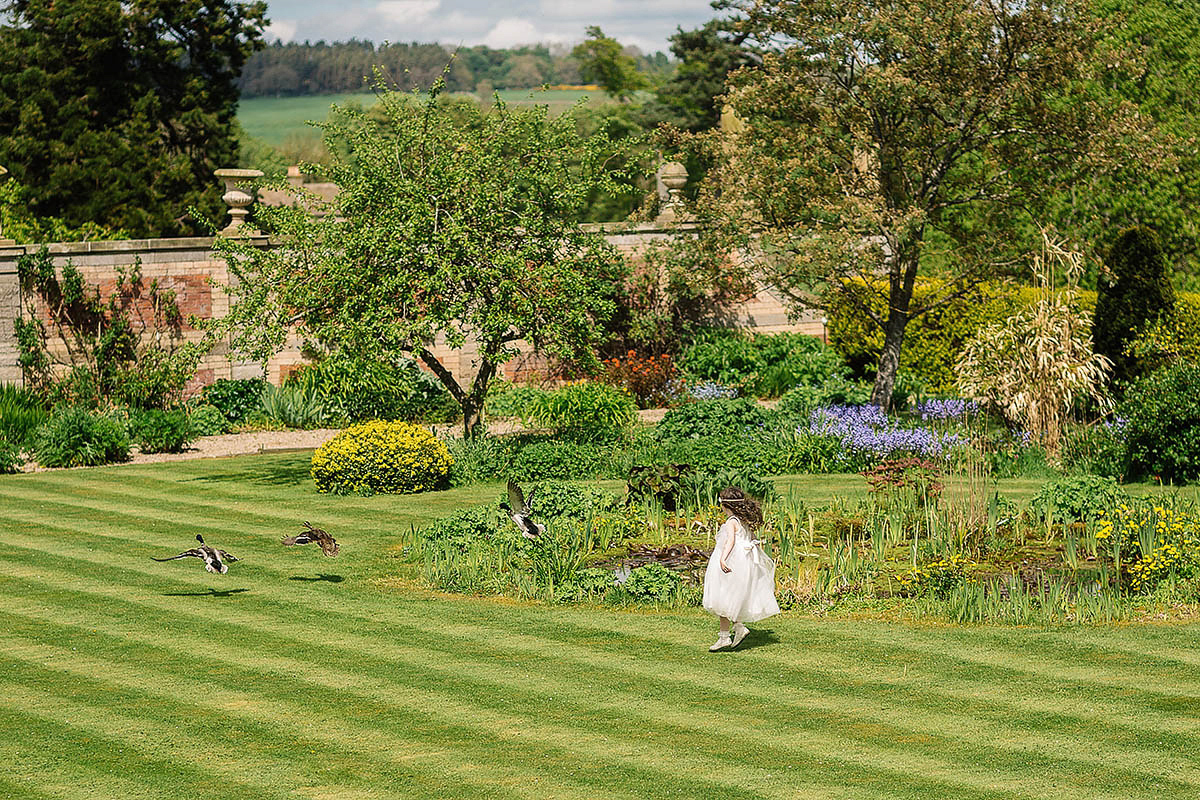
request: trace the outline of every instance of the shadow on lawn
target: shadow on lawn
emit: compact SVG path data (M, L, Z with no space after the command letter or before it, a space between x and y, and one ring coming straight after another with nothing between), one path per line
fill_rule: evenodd
M780 643L778 635L772 629L761 629L751 628L750 632L743 641L734 650L725 652L739 652Z
M223 590L218 590L210 587L207 591L185 592L171 592L163 593L163 596L176 597L229 597L235 594L244 593L250 590L246 588L239 588Z
M287 579L293 581L312 582L320 582L341 583L344 579L341 575L320 573L315 576L292 576Z
M265 458L258 463L248 465L242 469L233 469L198 475L187 480L201 482L235 482L277 486L286 486L311 485L311 455Z

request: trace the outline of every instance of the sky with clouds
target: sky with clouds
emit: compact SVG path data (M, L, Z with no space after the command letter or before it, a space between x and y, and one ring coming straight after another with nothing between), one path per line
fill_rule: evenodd
M645 52L668 49L667 38L679 27L691 30L717 15L706 0L517 0L513 2L496 2L489 0L343 0L331 3L326 0L268 0L269 38L290 41L340 41L355 38L377 42L438 42L446 44L483 45L500 48L529 43L573 44L583 40L588 25L599 25L606 34L626 45L635 45Z

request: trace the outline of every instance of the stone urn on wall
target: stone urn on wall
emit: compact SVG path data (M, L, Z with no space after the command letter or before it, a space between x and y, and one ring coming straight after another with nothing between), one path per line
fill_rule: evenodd
M662 208L656 219L656 223L669 224L683 220L683 189L687 183L688 175L687 169L683 164L676 162L669 162L662 165L658 172L658 178L666 191L666 195L662 200Z
M254 169L242 169L227 168L215 170L214 175L224 182L226 190L221 199L229 206L230 223L219 232L223 235L244 234L253 235L259 233L246 223L245 219L249 212L248 208L254 201L253 181L263 176L264 172Z

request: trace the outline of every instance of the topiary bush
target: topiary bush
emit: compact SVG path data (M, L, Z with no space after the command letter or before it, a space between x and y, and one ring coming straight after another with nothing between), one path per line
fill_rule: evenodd
M129 460L129 438L124 423L110 416L103 415L86 408L70 406L55 409L47 421L35 434L33 450L36 461L44 467L65 467L92 466Z
M347 428L314 452L311 464L311 474L319 491L339 494L414 493L445 486L452 461L445 443L435 437L429 430L407 422L376 420Z
M1101 280L1097 299L1093 337L1095 352L1107 356L1113 363L1113 380L1124 381L1135 376L1139 370L1138 360L1127 352L1127 345L1158 319L1172 316L1176 300L1169 276L1167 262L1156 234L1148 228L1137 226L1123 231L1115 243L1106 262L1109 275L1107 281Z
M1129 478L1133 480L1155 478L1174 484L1200 480L1200 366L1182 361L1159 369L1134 382L1127 391L1119 413L1127 422L1125 433L1129 466Z
M253 412L260 409L267 382L259 377L253 379L218 379L214 383L204 387L201 394L203 402L216 407L232 426L241 422Z
M670 410L656 428L656 436L661 441L676 441L717 436L745 436L747 432L754 431L769 425L773 418L771 412L759 406L751 398L719 399L692 402Z
M133 412L129 421L129 434L142 453L175 453L183 451L194 437L187 413L182 410L146 410Z

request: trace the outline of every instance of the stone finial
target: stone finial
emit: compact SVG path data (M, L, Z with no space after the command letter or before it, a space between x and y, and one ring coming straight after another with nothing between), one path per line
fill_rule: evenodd
M683 210L683 202L682 191L687 182L688 174L686 167L682 164L677 162L669 162L661 165L657 175L659 181L666 191L666 197L662 199L661 211L655 220L660 223L672 223L681 219Z
M245 224L245 217L249 214L248 208L254 200L254 188L249 185L254 179L261 178L264 172L254 169L217 169L213 174L224 182L226 191L221 199L229 206L230 223L219 232L228 235L239 233L252 235L259 232Z
M3 235L3 221L0 217L0 246L15 244L14 240L6 239ZM8 170L4 167L0 165L0 185L2 185L11 177Z

